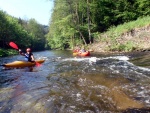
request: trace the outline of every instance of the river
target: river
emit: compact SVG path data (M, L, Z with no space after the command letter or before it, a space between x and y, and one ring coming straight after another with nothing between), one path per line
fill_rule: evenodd
M15 69L4 69L1 65L0 70L0 113L150 113L150 53L146 52L140 53L129 53L107 54L103 54L91 53L91 57L73 57L71 51L44 51L40 52L35 52L34 54L36 59L45 59L45 62L39 67L34 67L31 71L29 68ZM1 64L24 59L23 56L18 55L14 56L6 57L0 59Z

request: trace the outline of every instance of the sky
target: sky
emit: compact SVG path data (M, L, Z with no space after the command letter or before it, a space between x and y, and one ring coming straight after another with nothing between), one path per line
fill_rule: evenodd
M51 16L53 5L53 0L0 0L0 10L2 10L6 12L6 13L10 15L18 18L20 17L21 19L28 20L32 18L33 18L40 24L45 25L49 25L49 21Z

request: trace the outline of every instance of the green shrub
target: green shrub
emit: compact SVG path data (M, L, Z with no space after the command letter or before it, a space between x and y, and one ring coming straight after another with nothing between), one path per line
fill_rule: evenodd
M15 55L19 53L15 50L11 49L0 49L0 57L8 56L13 55Z
M126 52L131 51L135 49L134 43L130 41L126 42L125 44L121 44L113 45L109 48L109 50L114 51L125 51Z

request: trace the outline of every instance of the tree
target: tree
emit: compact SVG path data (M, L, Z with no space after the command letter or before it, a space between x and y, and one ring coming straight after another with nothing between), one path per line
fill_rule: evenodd
M26 38L29 37L30 37L27 33L27 31L23 29L23 27L19 24L18 23L18 19L11 16L2 11L0 11L0 19L1 17L0 24L0 33L1 31L0 38L0 42L4 44L0 46L4 47L2 48L7 48L7 45L6 44L11 41L13 41L20 44L21 45L22 43L21 42L27 43L25 42L27 42Z
M31 48L35 50L43 50L45 46L45 37L44 34L45 36L44 32L45 32L43 28L43 26L41 26L41 25L37 23L35 19L30 19L28 23L27 28L28 33L32 36L31 43Z
M116 26L123 23L135 20L140 17L145 16L150 14L150 8L149 10L150 2L150 1L146 0L95 0L54 0L54 7L50 23L50 27L49 32L47 36L47 41L48 39L49 45L53 48L59 48L64 49L64 47L70 47L76 45L82 44L86 45L91 43L93 42L92 40L94 36L94 34L101 32L107 31L111 26Z

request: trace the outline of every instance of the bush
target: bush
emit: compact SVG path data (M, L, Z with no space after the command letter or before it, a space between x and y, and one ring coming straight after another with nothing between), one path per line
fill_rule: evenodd
M0 57L11 56L9 55L14 55L18 54L18 52L12 49L0 49Z
M109 49L109 50L114 51L123 51L127 52L131 51L135 49L134 44L133 42L129 41L124 44L120 44L111 46Z

